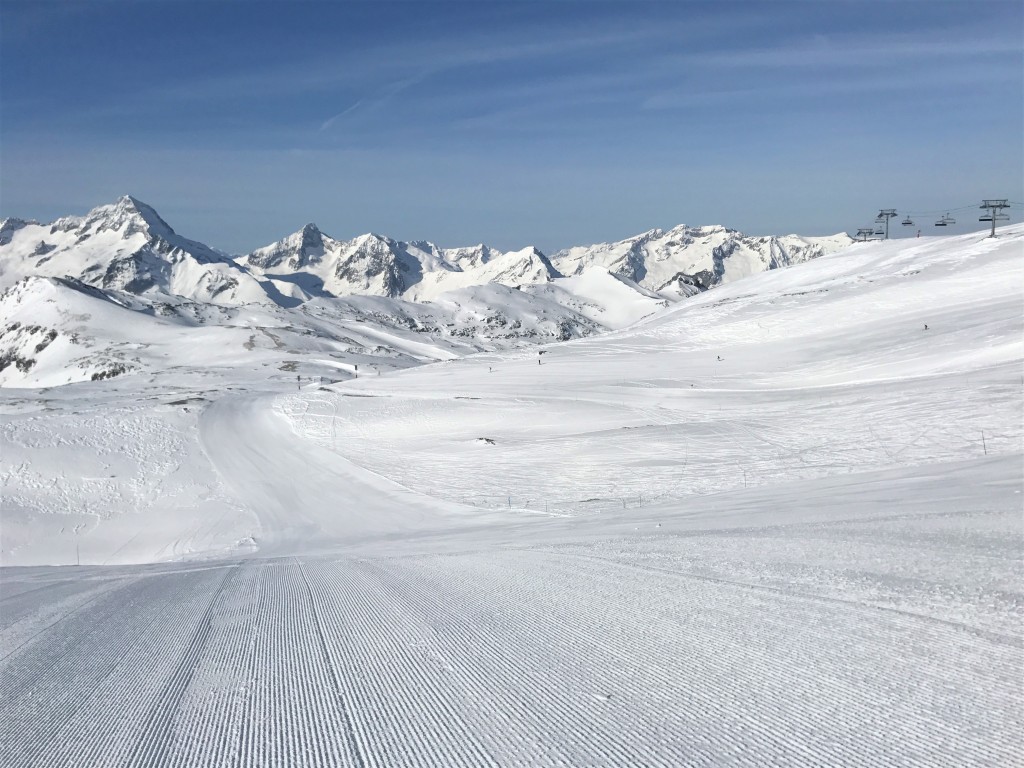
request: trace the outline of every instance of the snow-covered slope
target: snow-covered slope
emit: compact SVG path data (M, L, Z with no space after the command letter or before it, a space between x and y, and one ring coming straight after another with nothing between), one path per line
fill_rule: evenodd
M800 263L834 252L849 245L852 241L847 234L807 238L796 235L753 237L719 226L692 227L681 225L667 231L655 229L619 242L575 247L555 253L552 262L566 275L576 275L593 266L599 266L670 298L690 295L708 288L765 271Z
M356 431L336 430L337 448L379 474L398 470L397 482L431 496L472 503L517 503L575 514L625 498L685 499L689 494L902 465L955 460L981 452L983 431L988 452L1018 452L1021 448L1022 294L1024 229L1015 226L993 241L977 235L854 245L838 255L726 285L672 307L626 330L548 348L539 367L535 354L465 359L448 366L418 369L387 380L381 388L370 379L351 383L344 391L380 394L379 399L343 400ZM491 439L486 462L472 462L479 436ZM447 401L444 392L474 395L476 402Z
M60 387L0 390L1 557L4 564L61 563L64 567L4 568L0 633L0 743L9 765L295 766L745 765L840 766L1022 765L1022 532L1024 226L982 235L854 245L843 253L731 283L647 317L642 301L615 321L641 320L621 331L530 349L503 349L462 358L412 327L370 321L376 312L408 311L411 325L428 321L422 310L472 325L490 303L523 301L522 315L535 310L533 288L473 287L423 306L374 296L309 300L305 326L294 308L217 308L181 300L138 321L140 336L180 349L163 369ZM301 368L270 378L245 361L324 342L342 307L367 334L439 362L381 374L325 351L289 357L308 366L316 358L347 366L344 382L324 387ZM149 300L43 279L21 284L11 306L43 323L76 322L107 328L129 311L142 318ZM601 298L629 285L608 274L582 273L572 290ZM60 336L39 353L39 367L60 350ZM18 343L23 351L47 338L35 331ZM199 332L194 360L179 352ZM535 290L562 292L558 279ZM252 334L253 351L234 340Z
M605 328L620 329L659 312L671 304L668 300L638 285L627 278L610 272L602 267L590 267L580 274L567 277L557 278L550 282L527 286L524 290L534 295L545 296L590 318Z
M595 334L608 328L592 319L584 307L574 309L571 295L537 296L498 284L472 286L443 294L437 301L424 304L373 296L354 296L343 299L315 299L293 308L267 304L219 306L152 292L139 296L122 291L103 290L69 278L30 277L0 293L0 387L44 387L137 374L160 374L172 369L187 379L218 377L228 380L294 379L296 375L334 380L347 378L360 366L375 373L486 351L506 350Z
M92 378L120 364L141 375L89 383L94 388L204 390L208 398L233 388L266 390L322 379L348 381L344 393L376 396L356 399L325 394L277 405L289 413L348 413L340 422L296 421L299 434L331 435L328 449L432 498L484 506L512 501L535 509L540 500L568 515L642 495L680 502L690 494L933 461L957 460L982 444L995 453L1017 450L1020 437L1020 251L1024 231L1010 227L996 241L973 236L855 245L841 254L718 288L667 309L607 272L593 272L518 291L498 284L461 289L425 305L372 296L313 300L299 308L217 308L181 301L160 304L53 279L24 281L1 299L7 321L0 344L6 386L44 386ZM577 311L551 314L560 304L544 295L563 292L565 296L595 295L620 314L611 320L579 298ZM638 324L617 332L545 347L542 355L523 346L540 340L557 341L597 330L587 313L612 325ZM608 300L620 286L643 298L636 305ZM40 497L41 522L57 510ZM485 437L488 461L474 459ZM115 505L102 514L103 520L122 514ZM45 526L31 537L43 542Z
M1007 765L1024 763L1021 685L1022 527L1024 226L982 235L858 244L836 255L729 284L645 317L661 300L604 270L517 289L495 284L459 289L428 305L375 296L312 299L300 308L227 307L109 292L49 277L23 281L4 300L18 351L38 356L32 375L87 344L66 338L76 325L142 362L138 374L40 389L0 389L0 559L6 565L60 564L65 567L4 568L0 630L1 760L10 765L305 766L733 765ZM629 290L610 325L640 320L619 331L528 349L515 346L465 357L456 345L484 343L454 331L480 327L499 304L543 328L541 293L588 296L597 303ZM374 340L407 356L409 363L383 368L384 352L344 350ZM325 387L314 373L333 363L342 381ZM448 335L418 329L444 321Z

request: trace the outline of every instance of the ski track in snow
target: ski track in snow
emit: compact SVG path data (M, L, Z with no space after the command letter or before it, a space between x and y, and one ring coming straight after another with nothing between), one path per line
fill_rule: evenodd
M851 573L822 568L811 588L749 584L752 551L768 551L777 533L725 533L706 537L590 545L383 558L312 556L243 561L216 568L123 578L84 612L74 611L3 661L5 716L0 724L5 765L245 766L250 765L822 765L1012 765L1021 759L1020 637L1011 618L999 633L941 620L923 600L910 597L914 610L880 610L861 599L843 599ZM859 536L840 524L790 532L791 543L815 546L822 560L842 556ZM904 545L917 556L958 563L962 542L953 535ZM1009 515L994 515L986 534L1013 529ZM908 531L927 537L931 520L916 517ZM945 578L979 576L974 563ZM651 544L660 545L663 558L651 567ZM885 536L893 525L879 524L872 533ZM999 609L1020 615L1020 602Z
M202 393L210 401L197 416L176 403L18 412L0 432L19 460L2 471L15 522L64 515L77 526L51 545L64 561L81 540L84 566L3 568L0 577L0 768L298 766L1007 766L1024 764L1024 564L1020 292L1020 230L1012 241L873 245L785 272L718 289L633 329L536 351L494 354L284 395ZM203 551L210 560L118 565L118 558L169 559ZM137 515L108 514L119 505L137 502ZM27 558L45 550L39 541L24 544Z

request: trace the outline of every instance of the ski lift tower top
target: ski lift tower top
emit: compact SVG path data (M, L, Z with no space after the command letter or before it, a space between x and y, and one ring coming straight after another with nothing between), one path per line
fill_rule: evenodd
M1000 213L1002 209L1010 207L1007 199L984 199L980 208L989 212L978 219L983 222L988 221L992 224L990 237L995 238L995 229L997 221L1009 220L1009 215Z
M885 224L885 239L889 239L889 220L897 215L896 210L891 208L887 209L881 209L876 220L876 221L880 223L884 220Z

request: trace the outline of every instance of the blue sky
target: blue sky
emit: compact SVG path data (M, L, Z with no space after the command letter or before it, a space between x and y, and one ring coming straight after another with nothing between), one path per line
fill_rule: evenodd
M239 253L281 238L311 220L339 239L369 231L452 246L483 242L505 249L534 244L549 252L569 245L619 239L655 227L719 223L753 234L828 234L870 224L880 206L935 213L998 196L1024 202L1024 14L1020 0L1005 2L642 2L185 2L64 2L0 0L0 213L47 220L132 194L153 205L181 234ZM954 232L979 228L974 210L966 210ZM915 217L925 234L938 233L931 213Z

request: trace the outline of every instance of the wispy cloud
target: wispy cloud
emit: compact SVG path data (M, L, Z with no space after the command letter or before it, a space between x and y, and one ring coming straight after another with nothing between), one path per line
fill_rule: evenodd
M899 96L905 100L919 97L931 100L937 93L953 93L955 98L962 98L963 89L973 87L991 88L1020 82L1019 74L1011 70L994 70L989 66L933 63L927 66L886 71L884 67L873 66L870 70L852 72L826 77L774 78L766 85L764 78L745 79L723 78L710 81L702 80L690 86L654 91L644 98L641 105L644 110L705 110L712 107L721 108L729 104L751 106L770 102L777 107L802 103L809 108L820 108L822 98L832 100L867 97L870 103L876 102L884 95Z
M438 237L438 221L445 221L454 244L509 233L517 247L536 238L537 222L548 222L550 240L565 246L565 221L574 216L584 240L597 222L618 234L687 219L719 220L750 230L744 209L779 219L785 230L822 231L805 206L807 189L815 189L818 210L837 207L836 194L817 195L821 178L873 199L877 189L961 190L969 182L990 195L1021 186L1021 72L1020 3L958 2L636 2L336 3L203 3L158 3L118 2L92 3L88 14L27 16L15 35L6 9L0 44L4 204L33 216L18 200L52 201L61 194L87 205L131 191L160 206L167 197L209 212L211 229L222 225L215 213L227 207L257 213L238 221L239 237L275 237L312 217L342 233L375 229L394 234ZM1000 152L977 153L977 137L983 133ZM899 148L897 159L877 152L878 146ZM726 200L736 218L714 212Z
M961 59L995 56L1020 55L1024 49L1024 42L1019 35L992 34L986 30L964 30L954 38L947 33L925 32L914 34L886 34L877 32L853 34L812 35L796 40L781 40L777 45L750 49L735 48L731 50L678 54L677 63L709 70L726 68L741 69L785 68L806 70L817 67L837 67L878 66L918 60Z
M363 104L363 100L361 98L344 110L334 115L323 122L320 127L320 132L324 132L333 126L340 119L354 112Z
M533 71L518 78L549 88L548 82L558 82L566 95L572 87L589 87L582 77L561 72L568 62L582 62L581 66L617 66L635 75L657 50L672 50L685 27L686 33L712 35L737 26L736 20L710 19L684 24L678 20L650 18L619 24L604 21L549 24L537 23L519 30L453 31L451 35L428 39L396 38L337 48L327 52L290 54L269 60L264 66L205 73L169 83L148 84L130 91L98 92L95 101L77 108L65 107L63 117L81 129L92 123L143 119L148 115L184 113L205 117L229 111L236 114L255 105L298 102L321 105L333 100L347 106L309 120L311 133L327 134L351 116L371 116L417 86L450 75L524 67ZM483 81L465 88L461 97L469 101L495 88L513 99L518 85ZM305 114L286 109L270 110L274 120L286 121L288 115ZM39 115L42 124L54 117ZM756 24L756 16L742 23Z

